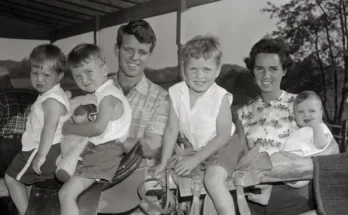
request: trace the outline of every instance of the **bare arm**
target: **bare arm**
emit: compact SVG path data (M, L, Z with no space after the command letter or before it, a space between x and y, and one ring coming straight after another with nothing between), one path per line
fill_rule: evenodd
M201 163L214 153L227 144L231 136L232 122L232 115L227 95L225 95L222 100L218 116L217 115L217 120L216 127L217 133L215 137L204 147L194 155L197 159L198 163Z
M124 112L122 102L118 99L111 95L103 98L99 104L97 117L95 121L79 124L74 124L67 122L63 128L65 133L75 134L78 135L88 137L98 136L102 134L106 130L107 126L111 119L117 120L122 116Z
M47 154L53 142L55 135L56 130L59 122L60 117L65 115L66 114L67 114L66 110L63 104L59 102L55 99L50 98L45 100L42 104L42 108L44 113L44 123L43 128L41 132L40 144L39 146L37 155L45 157Z
M249 149L246 137L244 131L244 129L239 118L240 117L237 117L236 122L236 129L238 136L240 142L239 143L243 146L246 151L250 150Z
M313 140L314 144L317 149L322 149L326 147L328 143L327 138L321 125L320 122L313 122L315 123L311 123L310 127L311 126L313 130Z

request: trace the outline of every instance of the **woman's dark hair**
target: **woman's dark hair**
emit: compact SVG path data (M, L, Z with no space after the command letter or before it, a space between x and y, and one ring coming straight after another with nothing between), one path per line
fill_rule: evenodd
M134 21L130 21L127 25L123 25L118 29L117 38L117 47L121 47L123 41L123 37L125 34L129 35L133 35L140 43L144 43L151 44L150 51L151 52L152 52L156 44L156 36L152 28L149 24L149 23L143 20L132 20Z
M244 59L246 66L251 72L253 75L253 70L256 56L261 53L278 54L283 70L287 70L286 71L290 70L293 64L293 61L290 55L288 48L283 39L279 38L274 39L268 36L263 38L255 44L254 45L251 50L248 57Z

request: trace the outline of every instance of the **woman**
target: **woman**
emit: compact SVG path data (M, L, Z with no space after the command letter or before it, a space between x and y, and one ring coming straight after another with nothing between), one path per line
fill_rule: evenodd
M259 96L252 100L249 104L245 105L238 110L237 129L239 137L243 144L247 144L249 149L258 144L260 145L260 151L266 151L270 155L279 151L282 145L290 134L297 129L293 114L293 102L297 95L283 91L280 87L282 79L285 76L292 64L292 60L283 39L273 39L268 37L260 40L252 47L249 57L245 59L246 65L251 72L260 91ZM294 188L282 183L274 183L271 195L268 205L264 206L249 201L249 206L252 214L261 215L261 214L274 215L290 215L299 214L310 210L308 203L308 186L300 188ZM334 140L323 154L338 153L337 143Z

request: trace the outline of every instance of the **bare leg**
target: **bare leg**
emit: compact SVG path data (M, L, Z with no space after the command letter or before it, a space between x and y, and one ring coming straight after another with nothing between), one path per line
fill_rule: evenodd
M271 195L272 189L272 185L257 185L254 187L262 189L261 190L261 194L257 194L251 193L248 194L248 199L251 201L258 203L262 205L267 205L269 201Z
M232 196L229 191L226 185L226 180L228 176L227 172L226 171L223 167L219 166L210 166L206 168L204 181L207 191L212 199L216 209L219 215L233 215L235 214L235 210L234 203Z
M59 198L61 209L61 214L64 215L68 214L71 215L79 215L79 211L76 200L79 195L85 190L92 185L95 181L94 179L90 179L84 178L77 176L73 176L70 180L63 185L59 192Z
M11 198L12 199L21 215L24 215L28 206L28 195L26 186L22 183L11 177L6 174L5 175L5 182L10 194Z

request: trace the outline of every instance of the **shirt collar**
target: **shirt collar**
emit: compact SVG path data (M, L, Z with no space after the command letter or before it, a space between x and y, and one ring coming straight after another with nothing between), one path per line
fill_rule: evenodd
M101 92L108 86L113 84L113 81L112 80L108 80L100 86L98 88L95 92L95 96L96 95Z
M284 99L285 99L286 95L285 96L285 91L282 90L280 96L276 99L269 101L267 101L263 100L261 96L259 94L258 103L261 104L269 104L271 105L275 103L280 102Z
M60 83L57 84L49 90L39 96L43 96L52 92L56 91L57 89L61 88Z
M147 95L148 91L148 81L145 75L143 75L143 77L141 79L133 89L134 89L139 92L139 93L143 95ZM114 84L122 91L123 91L122 88L119 83L117 76L117 74L116 73L113 77Z
M215 82L214 82L204 94L200 96L202 97L210 95L216 87L217 86ZM184 92L188 92L189 88L186 82L184 80L184 84L182 84L181 89L181 93L184 94L186 93Z

